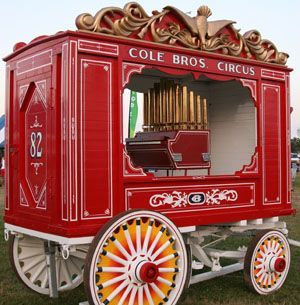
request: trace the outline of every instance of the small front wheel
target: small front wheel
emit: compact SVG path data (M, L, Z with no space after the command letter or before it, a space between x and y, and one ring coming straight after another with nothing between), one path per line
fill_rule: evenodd
M47 266L47 262L44 244L45 241L37 237L26 235L22 235L18 236L12 235L9 240L9 256L11 264L20 281L28 288L40 294L50 295L50 294ZM76 250L71 252L69 258L65 260L62 256L59 245L56 249L55 259L56 261L57 283L59 293L60 292L73 289L82 284L83 274L83 270L87 249L87 245L76 245Z
M258 293L258 294L265 295L272 293L278 290L284 283L290 267L290 248L287 239L283 233L275 230L263 230L254 237L249 246L245 257L244 276L245 281L251 289Z
M99 231L90 247L85 266L84 281L89 304L100 305L100 304L157 305L166 303L171 304L176 304L185 286L188 268L188 257L183 239L177 227L166 216L152 211L142 210L137 210L123 213L110 221Z

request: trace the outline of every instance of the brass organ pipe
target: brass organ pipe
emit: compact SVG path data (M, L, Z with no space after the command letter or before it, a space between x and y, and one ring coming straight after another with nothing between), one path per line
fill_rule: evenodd
M166 84L165 80L162 79L161 82L161 87L162 105L162 115L160 129L162 132L165 128L166 124L166 110L167 101L166 88Z
M180 120L180 111L181 113L180 104L180 88L178 84L177 84L175 88L175 120L176 128L178 129L179 125L178 127Z
M155 83L153 88L149 89L147 93L144 93L144 131L153 131L176 130L180 129L184 130L191 129L191 130L198 129L208 129L208 108L207 101L193 91L189 91L186 85L181 86L172 80L161 79L160 83Z
M155 100L155 114L154 129L155 131L159 131L160 117L160 85L158 84L154 84Z
M181 121L183 130L185 130L187 129L188 115L188 95L187 86L183 86L182 89L182 123Z
M150 89L150 120L150 129L151 131L155 130L155 126L156 112L155 114L156 109L155 96L155 91L154 89Z
M194 93L195 92L191 91L189 93L189 127L190 129L194 129L195 120L195 116L194 109L195 111L194 104Z
M197 129L196 130L198 129L197 124L197 94L198 93L194 92L194 118L193 129Z
M179 106L180 104L179 120L178 129L181 129L182 128L183 116L183 92L182 87L180 87L179 94Z
M152 119L151 121L152 112L152 108L153 108L151 104L151 93L149 89L147 93L148 99L147 113L148 121L148 129L146 130L151 131Z
M166 91L167 96L167 100L166 107L167 111L166 122L166 129L168 130L172 130L172 102L173 104L172 91L173 85L172 81L167 81L167 88L166 86L167 92Z
M201 97L198 95L197 94L196 101L196 117L197 129L202 129L202 124L201 120L202 122L201 109Z
M203 129L207 129L208 127L207 112L207 100L205 99L203 99Z
M169 81L165 80L164 85L164 98L165 96L164 103L164 130L167 130L168 116L168 102L169 98L168 93L168 82Z
M175 89L174 82L170 82L169 93L169 128L167 129L172 130L174 130L174 115L175 97Z
M154 126L155 118L156 114L155 113L156 110L155 105L155 93L154 89L152 89L150 90L151 98L151 130L154 130Z

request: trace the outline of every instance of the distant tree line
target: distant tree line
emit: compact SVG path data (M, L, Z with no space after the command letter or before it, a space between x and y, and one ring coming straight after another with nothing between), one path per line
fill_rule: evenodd
M300 138L295 137L291 139L291 152L294 153L300 153Z

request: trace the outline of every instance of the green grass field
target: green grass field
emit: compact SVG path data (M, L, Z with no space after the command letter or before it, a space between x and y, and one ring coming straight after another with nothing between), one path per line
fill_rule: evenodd
M246 286L243 281L243 272L238 272L201 283L191 286L184 294L182 299L179 303L183 305L192 305L196 304L211 305L225 304L236 305L257 305L261 304L284 305L296 305L300 304L300 248L292 247L292 259L290 271L284 286L275 294L268 296L259 296L251 292ZM3 212L3 187L0 190L0 253L0 305L43 305L47 304L72 305L76 305L80 302L85 300L84 290L82 286L72 291L60 294L59 299L50 299L45 296L41 296L32 292L27 289L18 281L9 264L7 250L7 245L3 238L3 222L2 218ZM297 216L284 218L288 225L289 232L289 237L300 241L300 218L298 214ZM300 174L298 174L293 193L293 200L294 206L300 213ZM226 247L235 246L236 241L228 240L225 245Z

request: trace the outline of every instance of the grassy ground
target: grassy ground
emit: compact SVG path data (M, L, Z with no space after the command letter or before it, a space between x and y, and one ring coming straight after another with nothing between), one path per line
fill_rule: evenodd
M184 294L180 303L183 305L193 305L197 304L208 305L230 304L231 305L258 305L262 304L283 305L300 305L300 250L292 246L292 261L289 274L285 284L277 293L266 297L257 295L248 290L243 281L243 272L238 272L201 283L191 286ZM80 302L85 300L84 290L82 286L70 292L64 293L60 295L59 299L52 300L45 296L41 296L32 292L25 288L19 283L12 270L8 261L7 246L3 238L3 223L2 219L3 201L3 187L0 190L0 305L46 305L44 304L76 305ZM299 215L295 217L289 217L284 220L288 223L289 234L290 238L300 240L300 218ZM293 195L293 202L295 207L300 212L300 174L298 174ZM236 241L228 241L226 246L230 246L234 245Z

